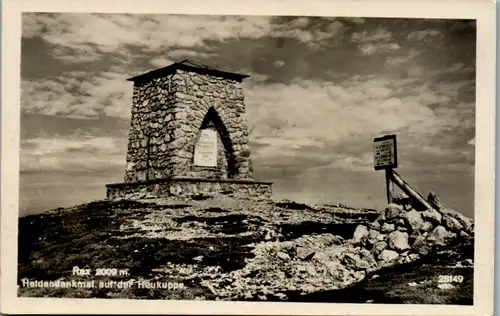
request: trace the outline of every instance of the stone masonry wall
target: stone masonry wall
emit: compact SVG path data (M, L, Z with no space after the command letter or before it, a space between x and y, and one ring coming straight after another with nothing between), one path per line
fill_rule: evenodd
M187 197L199 194L224 194L237 197L271 198L272 192L272 187L271 183L263 182L230 180L226 181L222 180L205 180L194 178L189 178L185 179L179 179L153 180L149 182L138 183L130 184L132 183L113 184L107 185L107 196L108 200L123 199L135 199L161 197Z
M199 74L194 72L177 69L175 73L143 82L136 82L134 86L132 112L125 177L125 182L143 181L174 176L207 176L238 179L252 179L252 168L248 140L248 132L242 86L238 81L226 78ZM217 168L200 168L193 165L194 148L201 128L203 124L212 126L218 131L220 148Z

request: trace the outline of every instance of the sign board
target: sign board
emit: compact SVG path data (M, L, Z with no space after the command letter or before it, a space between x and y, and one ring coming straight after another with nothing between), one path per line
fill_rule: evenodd
M209 167L217 167L217 154L218 150L217 141L217 131L212 129L202 129L197 143L195 147L194 156L194 163L196 166Z
M375 170L387 169L392 168L396 168L398 164L397 158L396 135L385 135L387 136L379 137L374 139L374 164Z

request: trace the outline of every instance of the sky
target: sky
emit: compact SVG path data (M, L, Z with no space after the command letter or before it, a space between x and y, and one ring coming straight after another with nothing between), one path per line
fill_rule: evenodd
M250 75L243 83L250 135L250 146L256 180L273 181L274 197L308 203L345 204L355 207L382 209L386 204L384 172L373 169L373 138L388 134L397 134L399 165L397 172L425 197L431 190L439 196L443 205L472 217L474 213L474 186L476 27L474 21L460 20L396 19L317 17L99 14L70 13L24 13L22 19L21 78L20 216L105 198L105 183L123 182L132 100L132 84L127 78L186 59L227 71Z

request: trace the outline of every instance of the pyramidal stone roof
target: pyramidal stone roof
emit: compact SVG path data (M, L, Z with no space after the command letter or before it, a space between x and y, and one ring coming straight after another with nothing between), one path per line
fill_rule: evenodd
M248 75L229 72L224 71L191 61L186 59L180 62L175 62L168 66L147 72L137 76L132 77L126 80L136 83L146 81L174 73L177 70L192 71L200 74L217 76L242 82L243 79L249 77Z

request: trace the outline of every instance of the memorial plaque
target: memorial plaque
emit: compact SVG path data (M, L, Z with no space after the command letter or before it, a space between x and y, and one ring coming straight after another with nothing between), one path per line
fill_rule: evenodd
M194 158L194 162L195 166L208 167L217 167L217 153L218 149L217 142L217 131L210 129L204 129L200 131L200 135L197 143L195 149Z
M374 139L374 164L375 170L387 169L390 168L396 168L398 163L397 160L396 139L396 135L388 135L381 137Z

